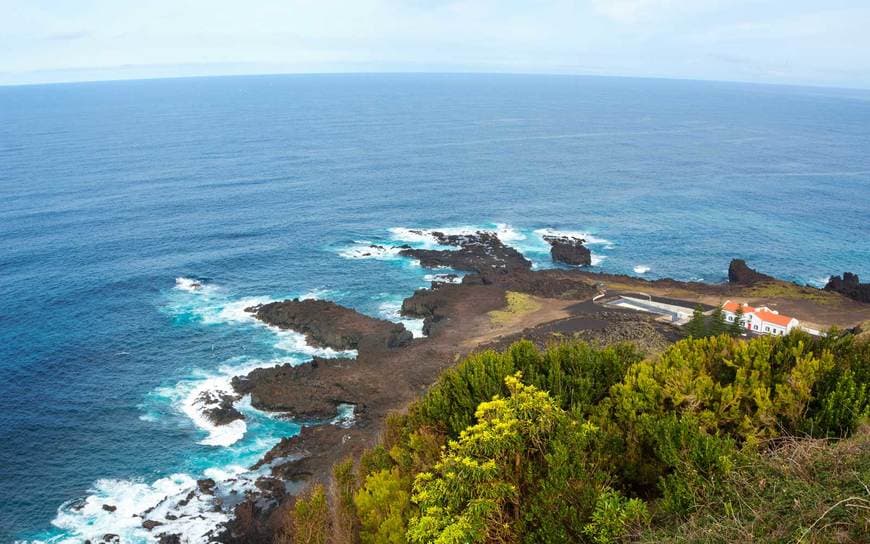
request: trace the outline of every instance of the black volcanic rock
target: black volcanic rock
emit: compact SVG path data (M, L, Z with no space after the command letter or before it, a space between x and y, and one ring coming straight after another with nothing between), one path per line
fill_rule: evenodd
M357 396L363 394L351 383L345 383L343 370L358 362L350 359L323 359L315 357L309 364L295 366L288 364L271 367L255 369L246 376L233 378L232 385L240 395L251 394L251 405L258 409L284 413L294 418L309 421L321 421L335 417L338 405L345 403L352 404L356 402Z
M729 282L735 284L750 286L759 283L778 281L774 277L758 272L748 266L744 260L740 259L733 259L730 263L728 273Z
M439 244L453 246L459 249L452 250L406 249L400 250L400 255L417 259L422 266L429 268L446 267L481 274L508 274L520 271L527 271L531 269L531 263L520 252L506 245L493 233L483 232L461 235L449 235L439 232L432 233Z
M198 396L198 402L204 406L202 413L215 425L224 425L236 420L244 419L244 417L234 406L234 402L238 400L238 396L217 394L210 391L205 391Z
M257 318L266 323L284 329L290 329L305 335L309 342L317 346L342 350L368 348L382 349L403 347L413 341L413 336L403 325L367 316L329 301L295 299L265 304L245 309L255 314Z
M589 249L584 246L585 239L568 236L544 236L544 240L550 244L551 248L551 258L555 261L571 265L584 266L591 266L591 253Z
M829 280L824 288L825 290L837 292L847 297L860 302L870 303L870 283L860 283L858 275L848 272L844 272L842 276L832 276Z
M197 480L197 487L201 493L206 494L213 495L216 484L215 480L208 478Z

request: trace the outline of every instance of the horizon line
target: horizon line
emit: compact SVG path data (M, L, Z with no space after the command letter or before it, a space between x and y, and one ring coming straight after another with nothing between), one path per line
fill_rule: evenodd
M6 88L107 83L194 79L284 76L397 75L478 75L511 76L576 77L674 81L749 85L849 91L870 92L870 87L853 87L833 84L780 82L671 76L663 75L636 75L572 72L527 71L447 70L315 70L311 71L255 71L244 73L185 74L173 75L139 75L131 77L104 78L35 82L9 83L0 81L0 88ZM146 69L188 66L210 66L210 64L183 64L181 65L127 65L118 68ZM94 71L105 70L109 68L73 68L58 71ZM11 75L15 72L7 72L0 75Z

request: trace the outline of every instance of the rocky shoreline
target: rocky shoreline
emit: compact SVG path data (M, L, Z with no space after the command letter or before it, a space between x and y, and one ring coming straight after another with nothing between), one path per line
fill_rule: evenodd
M356 358L313 358L309 363L258 369L232 380L234 395L207 399L207 416L218 426L242 417L232 403L249 394L253 408L278 413L303 425L299 435L283 439L251 469L262 471L254 490L238 500L218 540L228 543L269 543L298 490L314 482L328 483L332 465L349 456L356 456L377 442L387 414L405 409L461 357L481 347L499 347L523 337L542 345L567 336L604 344L628 340L653 353L683 336L682 331L647 314L605 307L591 302L608 285L629 286L638 290L687 292L698 298L723 299L750 287L783 282L750 269L743 260L730 263L728 284L716 285L669 280L644 280L634 277L590 272L582 268L533 270L529 261L491 233L451 235L433 233L438 243L455 249L401 249L400 255L416 259L426 268L449 268L469 273L458 283L434 280L429 288L418 290L402 302L401 315L423 319L426 338L414 339L403 325L367 316L329 301L288 299L246 309L267 325L302 333L310 344L339 351L356 350ZM535 297L541 309L495 325L487 313L504 308L509 290ZM554 237L550 242L553 260L581 267L588 265L589 253L582 239ZM354 410L352 422L337 419L341 406Z

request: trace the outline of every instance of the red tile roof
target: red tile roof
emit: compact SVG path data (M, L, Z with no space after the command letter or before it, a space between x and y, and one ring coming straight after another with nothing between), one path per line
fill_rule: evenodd
M761 310L754 313L763 321L785 327L788 325L792 318L787 316L782 315L773 313L768 311Z
M736 314L737 308L742 308L744 314L754 313L762 321L784 327L787 327L792 319L791 317L786 316L762 309L758 309L747 305L742 305L736 302L728 301L723 305L723 309Z
M755 308L748 306L740 305L738 302L728 301L723 305L723 309L730 312L735 313L737 309L742 307L744 314L754 312Z

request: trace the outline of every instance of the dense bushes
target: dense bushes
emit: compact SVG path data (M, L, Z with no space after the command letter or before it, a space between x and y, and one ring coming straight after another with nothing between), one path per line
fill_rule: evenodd
M338 494L333 507L348 513L359 541L364 543L581 542L614 542L658 533L708 508L718 489L726 490L774 447L782 435L847 436L868 416L868 380L870 376L870 347L852 336L835 332L823 339L801 333L742 341L726 335L680 341L657 357L645 360L630 344L598 349L579 342L556 345L542 352L528 342L519 342L503 352L486 351L469 357L447 372L406 414L390 416L382 444L363 455L356 465L345 463L336 468Z
M444 373L437 384L412 410L412 419L415 425L436 426L453 438L471 424L478 405L496 395L507 394L504 378L521 371L525 383L550 393L563 409L579 415L586 415L592 406L606 396L610 387L621 380L627 368L643 359L641 354L632 344L620 344L602 349L596 349L583 342L573 342L556 345L541 353L530 341L519 341L502 353L489 350L470 356L461 363Z

